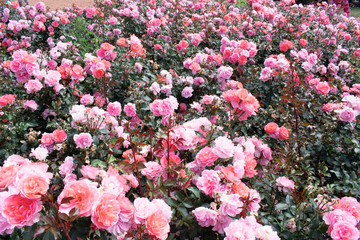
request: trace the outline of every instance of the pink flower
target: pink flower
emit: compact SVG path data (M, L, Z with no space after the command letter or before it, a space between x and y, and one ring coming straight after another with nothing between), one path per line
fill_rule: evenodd
M59 143L63 142L67 139L67 135L65 131L64 130L56 129L58 130L54 130L52 134L52 139L53 139L55 143Z
M135 212L135 223L140 224L146 223L145 222L145 220L153 214L158 211L158 207L153 203L148 200L150 199L144 198L136 198L134 202Z
M213 170L204 170L202 173L201 177L198 178L196 185L199 189L200 190L207 195L211 196L215 194L219 189L220 188L219 184L220 182L220 178L217 173Z
M360 236L360 233L358 229L352 224L346 221L339 221L334 224L334 225L330 235L333 240L358 240Z
M324 213L323 218L324 222L331 227L329 227L329 232L331 232L333 226L336 222L341 221L345 221L353 225L354 227L357 223L357 221L355 217L349 212L345 210L339 209L332 210L334 211Z
M28 94L37 92L38 91L41 89L42 89L43 86L39 80L35 79L36 80L29 80L29 81L25 83L24 87L26 90Z
M97 176L105 176L106 174L106 172L95 167L93 167L89 165L83 165L80 171L84 178L96 180Z
M19 192L22 197L30 199L40 199L42 195L46 194L48 190L51 178L54 177L52 173L47 172L48 165L44 163L33 163L22 166L17 173L16 179L14 183L14 188L16 188L11 191Z
M265 130L267 134L271 135L275 135L276 136L278 132L279 128L277 124L273 122L271 122L267 124L264 129Z
M172 105L170 101L166 99L162 100L156 99L150 105L150 109L154 116L167 116L174 112L173 106Z
M148 217L145 222L146 229L149 234L152 235L161 240L165 240L168 236L168 234L170 231L170 226L168 221L167 220L161 212L159 213L155 213Z
M189 45L187 41L183 40L182 39L179 43L179 44L176 45L177 50L179 51L184 50L186 51L186 49L188 46Z
M32 199L24 198L18 194L16 195L11 195L5 198L1 205L1 211L2 215L6 218L8 223L16 227L20 228L24 226L30 226L39 221L40 214L39 213L42 208L40 199Z
M279 191L283 191L284 193L288 193L292 191L295 188L294 183L293 181L288 179L289 178L284 177L280 177L276 179L276 185L279 187Z
M25 102L24 100L23 107L24 109L28 109L28 107L31 111L35 112L33 111L37 110L38 105L37 104L34 100L26 100Z
M222 82L223 81L230 79L230 77L231 77L233 73L233 69L230 67L221 66L217 71L217 77L218 81Z
M59 212L69 215L70 211L78 206L81 215L86 217L91 215L91 210L98 197L97 183L93 183L86 179L81 180L68 182L64 187L63 191L61 193L58 197L57 201L59 205Z
M356 218L357 222L360 221L360 204L355 198L351 197L342 197L337 204L333 205L334 209L340 209L346 211L347 211L353 215Z
M149 179L156 179L164 173L164 170L162 166L156 162L152 161L145 163L145 168L140 172L144 175Z
M227 195L229 194L223 194L220 198L221 203L220 208L219 210L222 215L227 215L231 217L234 217L242 212L243 203L240 199L240 196L237 194L233 194Z
M113 102L108 104L107 109L108 113L112 116L117 116L121 114L121 104L118 102Z
M183 95L181 96L185 98L189 98L191 97L193 92L193 88L191 87L185 87L182 91L181 95Z
M77 165L73 163L74 159L73 157L66 157L64 161L60 166L59 168L59 172L62 177L67 176L65 175L70 174Z
M136 108L135 104L131 103L129 103L124 106L124 110L125 114L129 117L134 117L138 114L136 112Z
M203 166L212 166L214 163L218 158L218 156L214 153L213 149L207 146L203 148L197 153L195 161L199 164Z
M41 2L37 2L35 5L35 7L37 10L45 12L46 11L46 7L45 3Z
M44 133L42 136L41 141L42 145L49 146L53 144L54 143L52 133Z
M229 224L229 226L224 229L226 237L225 236L224 240L237 240L241 239L248 240L255 240L255 230L258 226L252 222L257 220L253 220L251 217L245 217L247 218L243 219L236 220Z
M256 229L256 238L260 239L269 240L280 240L280 239L275 231L269 226L262 226L257 228Z
M35 149L33 149L31 150L31 154L28 156L32 156L36 158L36 159L42 161L40 160L45 160L47 157L49 152L48 151L46 148L40 146Z
M316 86L316 92L319 94L327 95L330 91L330 87L328 83L329 82L319 82Z
M288 129L283 126L279 128L278 136L280 140L287 140L289 136L289 132Z
M292 49L293 47L293 43L291 41L284 39L286 40L283 40L280 44L280 51L286 52L288 49Z
M214 142L213 152L219 157L222 158L228 158L233 156L234 146L234 145L231 140L225 137L218 137Z
M4 107L9 104L13 103L15 101L15 97L17 96L11 94L7 94L0 97L0 107Z
M340 120L346 122L353 122L355 119L356 118L355 113L353 109L348 107L346 107L340 110L337 110L337 111L339 115Z
M203 207L199 207L192 211L192 212L194 215L200 226L204 227L215 226L217 222L217 218L219 214L219 213L213 210Z
M53 70L49 70L47 75L45 77L45 84L46 84L51 87L55 86L55 85L59 84L59 82L61 78L61 74L57 71Z
M93 103L94 101L94 97L89 94L86 94L82 96L80 100L80 103L83 105L88 105Z
M75 145L76 143L77 147L82 149L85 148L90 147L92 143L93 142L92 137L89 133L82 133L80 134L75 134L74 137Z
M95 203L93 207L91 216L91 220L97 228L101 229L105 229L113 226L117 223L119 219L120 207L121 204L119 200L118 196L115 195L111 193L103 193Z

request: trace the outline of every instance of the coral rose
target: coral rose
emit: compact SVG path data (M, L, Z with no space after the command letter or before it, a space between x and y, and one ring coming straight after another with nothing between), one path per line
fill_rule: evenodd
M161 212L158 212L153 214L145 220L145 225L148 232L148 233L154 236L159 239L164 240L168 237L168 233L170 232L170 227L168 222L166 218Z
M91 219L97 228L101 229L105 229L114 225L118 222L119 215L120 211L120 203L116 196L114 194L108 193L104 193L98 200L93 207Z
M81 215L86 217L91 215L91 211L94 204L98 197L97 183L93 183L86 179L81 180L68 182L59 196L57 200L59 207L59 212L69 215L70 211L75 208L79 208L80 214Z

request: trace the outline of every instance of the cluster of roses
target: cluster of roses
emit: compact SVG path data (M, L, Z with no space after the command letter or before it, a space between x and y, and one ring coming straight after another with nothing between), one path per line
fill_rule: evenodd
M42 206L41 197L47 194L53 174L47 171L48 165L44 163L37 162L35 163L18 155L12 155L5 160L3 165L0 169L0 234L8 233L9 234L13 231L15 227L20 228L26 226L30 226L39 221L40 213Z
M239 121L244 121L250 116L255 115L260 105L257 99L243 87L242 83L232 80L226 81L226 87L231 88L223 92L221 96L225 101L230 103L231 107L228 110L230 117L236 116Z
M328 226L329 224L328 232L333 240L340 240L344 239L353 240L358 240L360 237L360 232L357 226L360 220L360 204L355 198L349 197L344 197L334 202L336 203L331 206L332 210L323 214L323 219Z
M281 127L279 127L276 123L272 122L271 122L267 124L264 129L266 133L270 135L270 137L281 140L287 140L289 136L289 132L287 128L283 126Z
M91 221L97 228L106 230L123 239L127 233L137 230L137 227L145 225L147 233L159 239L165 240L170 230L169 223L172 215L171 208L161 199L154 199L150 202L148 198L136 198L133 204L125 195L131 187L136 188L139 183L133 175L120 175L117 169L110 167L107 172L103 170L87 165L82 166L80 170L83 178L77 179L75 174L72 173L76 166L73 158L68 157L60 167L60 173L64 180L65 184L64 188L56 200L59 205L59 212L70 215L75 208L79 208L79 215L82 217L91 217ZM99 183L96 180L101 179Z
M290 67L290 63L283 53L278 55L271 55L266 59L264 63L265 67L261 70L260 79L265 82L269 80L273 77L276 79L276 76L280 73L284 72L286 73L290 71L289 69Z
M339 119L344 122L353 122L357 119L356 118L360 113L360 98L357 96L351 95L347 93L345 93L342 99L342 103L339 104L335 103L328 103L323 106L322 110L330 112L333 111L338 114Z
M205 194L214 199L209 208L199 207L192 211L200 226L205 227L213 226L212 230L221 233L225 233L227 239L239 239L235 237L242 237L245 239L279 239L276 232L273 231L270 226L263 226L257 223L255 217L245 217L250 213L255 214L259 209L260 196L257 191L248 187L241 179L246 177L251 178L258 173L256 169L257 164L266 165L271 158L271 150L259 140L255 138L246 139L238 138L232 141L226 137L217 137L213 143L213 147L206 146L200 150L196 156L196 160L186 165L199 176L194 178L196 186ZM219 158L223 160L230 159L228 166L222 166L218 165L214 170L205 168L212 166Z
M236 40L230 40L226 37L223 37L221 41L222 46L221 44L220 50L223 55L223 59L228 61L233 64L237 63L241 66L245 65L247 63L248 59L249 58L253 58L257 53L257 48L255 43L254 42L250 42L246 40L234 41Z

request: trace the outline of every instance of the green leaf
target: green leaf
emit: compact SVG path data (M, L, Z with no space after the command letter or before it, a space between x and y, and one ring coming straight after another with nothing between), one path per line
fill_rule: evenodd
M281 210L279 211L284 210L289 208L289 205L284 203L280 203L276 205L275 208L277 210Z
M180 202L184 201L185 197L185 196L182 192L178 191L175 191L174 194L177 200Z
M178 209L177 209L183 218L186 219L190 217L190 216L187 209L184 207L178 207Z
M193 208L194 206L190 200L187 200L183 202L183 205L187 208Z
M171 198L166 198L165 201L170 207L174 207L174 208L178 207L179 203L175 200Z
M196 198L200 199L201 195L201 194L200 190L196 187L194 186L192 186L188 188L189 191L194 194Z

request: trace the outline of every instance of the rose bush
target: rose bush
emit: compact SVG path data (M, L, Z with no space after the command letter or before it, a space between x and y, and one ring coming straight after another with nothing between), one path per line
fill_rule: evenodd
M360 196L359 134L357 118L360 113L360 92L358 63L360 55L360 29L357 21L337 13L336 6L325 3L304 6L293 1L250 0L246 2L224 1L104 1L96 1L94 7L84 9L77 7L48 12L44 3L22 7L15 4L3 9L0 21L1 60L0 117L0 234L13 239L189 239L205 237L211 239L359 239L360 233L358 228L360 204L356 199Z

